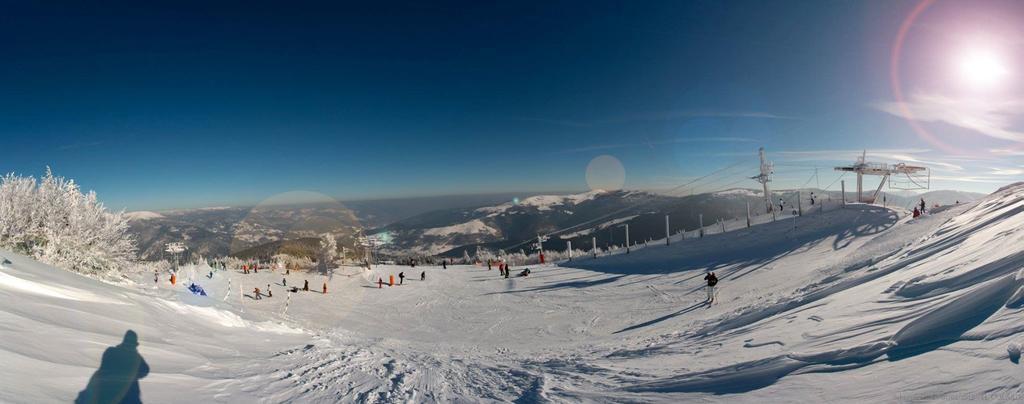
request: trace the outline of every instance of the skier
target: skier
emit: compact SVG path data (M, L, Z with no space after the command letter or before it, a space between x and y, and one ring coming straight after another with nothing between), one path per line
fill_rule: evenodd
M504 269L504 276L506 279L509 278L510 268L506 266Z
M401 286L404 282L404 278L405 278L404 272L400 272L399 274L400 284Z
M424 271L422 272L421 273L421 281L425 281L425 271Z
M917 218L920 216L920 212L918 208L916 206L913 211L913 218Z
M309 291L309 284L308 280L305 280L304 282L303 291Z
M920 208L921 214L924 214L926 210L926 204L923 198L921 198L920 203Z
M447 259L445 259L442 261L443 269L447 269Z
M490 259L488 259L487 262L487 266L489 271L492 270L492 263Z
M155 269L154 274L154 283L158 283L159 277L158 278L158 273Z
M254 295L255 295L254 299L257 300L261 300L261 293L259 288L254 288Z
M718 279L714 273L715 272L710 272L704 278L707 282L707 301L709 304L713 303L714 299L715 286L717 285Z
M326 294L327 292L327 284L325 281L323 284L323 294Z
M813 206L815 203L815 196L813 192L811 192L810 195L810 204Z
M784 212L784 203L785 203L783 199L781 198L780 197L779 204L780 209L778 210L781 212L779 213Z
M287 287L287 285L286 278L282 278L282 286Z
M270 288L270 284L268 284L267 287L267 294L268 298L272 298L272 290Z

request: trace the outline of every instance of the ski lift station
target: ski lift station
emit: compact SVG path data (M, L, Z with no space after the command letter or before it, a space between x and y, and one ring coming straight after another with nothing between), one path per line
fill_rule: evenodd
M924 190L930 187L930 172L927 167L910 165L903 163L894 164L870 162L866 161L866 150L857 160L854 165L835 167L835 171L854 172L857 176L856 201L864 203L874 203L883 187L888 183L890 189L903 190ZM877 188L871 195L865 196L863 189L863 179L864 175L881 176L881 180Z

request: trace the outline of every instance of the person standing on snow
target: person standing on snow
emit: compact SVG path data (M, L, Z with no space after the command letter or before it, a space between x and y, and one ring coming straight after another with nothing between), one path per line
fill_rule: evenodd
M784 212L784 201L781 197L779 201L780 212Z
M309 291L309 284L308 280L305 280L304 283L303 291Z
M400 285L402 285L404 282L404 272L400 272L398 276L399 276L400 281Z
M813 192L811 192L810 195L810 204L813 206L815 203L815 196Z
M924 214L926 209L926 204L923 198L921 198L920 203L920 208L921 214Z
M421 281L425 281L425 271L424 271L422 272L421 273Z
M378 282L378 288L381 289L383 284L383 279L379 277Z
M267 296L268 298L272 298L272 290L270 288L270 284L268 284L267 287Z
M447 269L447 259L443 259L442 261L443 269Z
M704 278L707 282L707 302L710 303L714 302L715 287L718 281L718 279L714 272L710 272Z
M254 288L254 299L257 300L261 300L261 293L259 288Z

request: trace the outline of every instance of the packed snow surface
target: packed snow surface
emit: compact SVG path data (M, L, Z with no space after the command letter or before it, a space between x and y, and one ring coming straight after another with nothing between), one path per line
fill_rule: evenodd
M12 253L0 251L10 262L0 272L0 382L0 402L70 402L86 387L106 348L120 344L129 329L138 334L138 351L151 371L138 381L142 400L154 402L443 402L463 401L570 402L887 402L922 399L1024 400L1024 370L1019 366L1024 298L1024 187L1007 188L982 200L908 219L906 212L861 204L701 238L636 249L631 252L532 267L531 276L505 279L485 266L338 268L332 277L302 273L213 271L203 266L183 267L177 286L143 273L135 286L111 285L49 267ZM703 276L713 270L720 279L717 302L706 305ZM204 286L209 296L194 296L185 289L191 280ZM308 279L311 291L288 295L281 283L299 287ZM255 286L265 293L268 283L274 297L253 300ZM386 286L390 275L395 275L396 287Z

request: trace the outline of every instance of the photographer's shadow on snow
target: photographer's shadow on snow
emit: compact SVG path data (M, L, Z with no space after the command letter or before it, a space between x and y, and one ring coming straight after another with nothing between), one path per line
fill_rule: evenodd
M137 350L138 342L138 336L133 330L127 330L120 345L109 347L104 351L99 369L92 375L86 388L80 392L75 401L76 404L111 403L141 403L141 395L138 380L147 376L150 368Z

